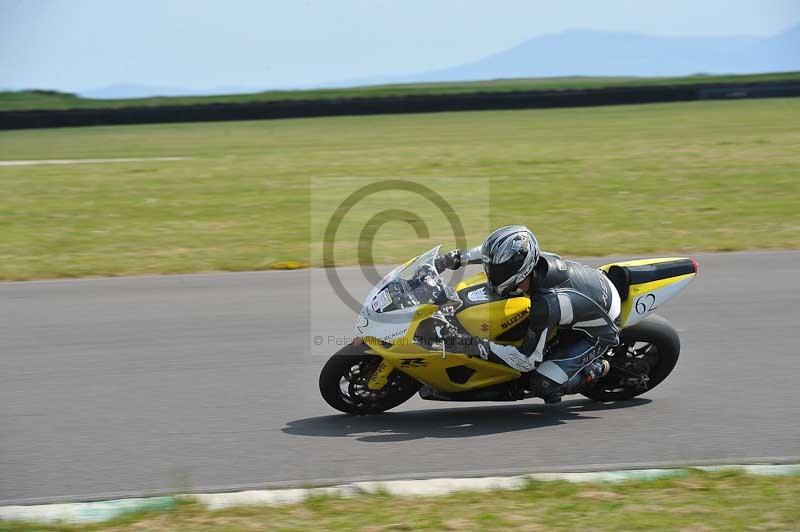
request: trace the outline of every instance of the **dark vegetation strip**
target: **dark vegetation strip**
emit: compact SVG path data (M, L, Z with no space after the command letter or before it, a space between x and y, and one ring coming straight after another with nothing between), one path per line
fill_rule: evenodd
M458 111L579 107L688 101L800 96L800 79L770 82L621 87L613 87L593 89L538 90L390 96L268 101L257 102L129 107L106 109L24 110L0 112L0 129L19 129L134 124L295 118L330 116L419 113Z
M100 109L130 107L158 107L169 106L261 102L283 100L305 100L424 95L436 95L520 91L578 90L622 87L729 84L800 81L800 72L774 72L755 74L718 75L699 74L680 77L601 77L587 76L497 79L491 80L392 84L368 86L311 89L275 90L254 93L211 95L155 96L139 98L105 99L86 98L75 94L49 90L29 90L0 92L0 111L27 110Z

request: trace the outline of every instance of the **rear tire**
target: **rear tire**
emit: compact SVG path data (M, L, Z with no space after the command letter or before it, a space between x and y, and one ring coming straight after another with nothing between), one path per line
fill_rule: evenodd
M653 315L631 327L623 330L620 336L621 345L614 349L614 355L606 357L612 365L612 370L607 376L584 388L580 393L590 399L601 402L627 400L647 392L665 380L677 363L680 351L680 339L672 325L665 319L659 316ZM625 364L636 365L646 364L649 368L647 374L649 378L646 389L622 384L622 378L628 375L614 369ZM645 345L635 350L637 344Z
M331 407L345 413L354 415L377 414L398 406L412 397L420 388L421 384L402 372L395 370L389 376L386 384L381 390L370 390L367 386L368 381L381 362L382 357L363 353L366 349L349 345L340 350L327 361L321 372L319 379L319 388L322 396Z

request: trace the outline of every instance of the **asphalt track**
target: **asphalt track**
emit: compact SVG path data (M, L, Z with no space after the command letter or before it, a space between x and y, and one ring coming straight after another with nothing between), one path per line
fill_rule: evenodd
M16 283L0 283L0 504L87 499L175 491L281 486L360 479L412 478L599 468L621 464L701 463L799 459L800 453L800 410L798 389L800 324L800 252L700 254L701 276L678 298L660 311L680 330L684 347L677 369L665 383L637 400L617 405L597 405L580 398L547 408L539 401L452 405L415 399L387 415L355 418L335 414L319 397L316 380L326 352L336 351L335 345L315 346L312 338L351 334L353 315L327 287L322 271L271 272ZM342 277L359 297L368 289L356 269L341 270Z

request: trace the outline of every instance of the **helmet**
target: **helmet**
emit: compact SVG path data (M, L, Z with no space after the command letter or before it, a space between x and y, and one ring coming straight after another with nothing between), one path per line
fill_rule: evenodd
M497 229L487 238L481 249L483 265L490 286L496 290L498 294L505 295L511 291L528 277L539 259L540 253L538 242L534 235L526 226L512 225Z

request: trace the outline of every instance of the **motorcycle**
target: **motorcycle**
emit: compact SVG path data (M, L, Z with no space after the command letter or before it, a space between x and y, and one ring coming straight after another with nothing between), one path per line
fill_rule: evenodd
M398 406L418 393L423 399L445 401L513 401L536 397L528 383L529 377L516 369L477 356L448 351L448 341L439 334L443 326L456 327L464 334L503 344L522 345L531 311L529 298L522 295L499 296L489 286L483 271L467 278L453 288L436 267L440 245L390 271L368 294L357 319L355 340L330 357L322 369L319 379L320 392L325 401L335 409L352 415L376 414ZM654 314L657 309L684 289L697 275L699 268L695 259L674 257L636 260L606 264L600 268L619 292L622 301L620 343L603 354L612 367L606 376L583 386L578 392L589 399L601 402L625 400L638 396L663 382L676 365L680 351L679 335L668 321Z

